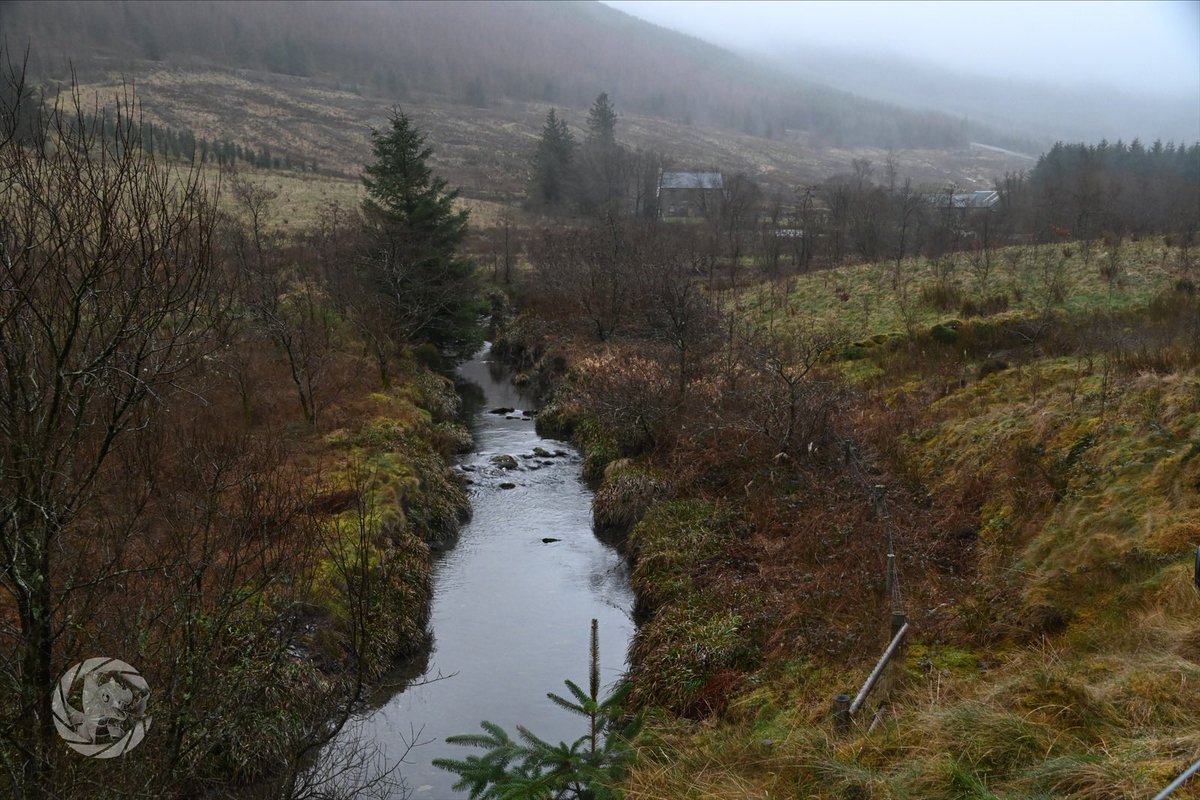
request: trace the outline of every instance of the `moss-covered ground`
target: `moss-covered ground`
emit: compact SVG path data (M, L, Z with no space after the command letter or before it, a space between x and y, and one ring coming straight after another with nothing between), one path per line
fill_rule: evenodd
M351 400L352 409L343 416L346 425L323 434L317 455L324 466L320 475L324 497L348 499L330 509L321 522L326 534L312 604L326 620L317 633L323 659L337 663L338 639L349 631L348 593L344 565L363 560L378 581L369 620L370 672L386 669L397 657L413 654L426 643L431 551L450 546L470 508L463 485L448 467L447 457L469 445L470 436L458 420L459 400L450 381L411 361L400 364L401 375L388 387Z

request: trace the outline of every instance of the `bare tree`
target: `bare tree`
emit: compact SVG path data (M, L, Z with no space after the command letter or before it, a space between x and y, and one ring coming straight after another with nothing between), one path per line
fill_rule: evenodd
M800 227L799 236L793 238L794 246L793 261L798 271L808 271L813 254L812 243L816 241L818 233L817 228L817 215L814 210L814 201L815 187L809 186L797 188L798 205L797 214Z
M769 275L774 276L778 274L783 248L784 237L793 237L795 233L794 229L786 229L786 233L781 229L785 216L785 212L782 193L777 190L771 194L766 211L766 217L759 226L759 235L756 261Z
M744 396L750 407L747 416L735 423L766 441L776 454L782 453L792 458L826 444L830 432L829 417L835 408L838 396L831 382L813 380L812 374L818 365L845 342L845 335L836 329L818 326L810 320L792 318L785 327L766 329L743 326L740 331L739 346L741 360L751 371L751 379L742 382Z
M730 285L736 285L740 262L745 246L746 237L755 227L761 195L761 190L757 184L745 174L737 173L724 182L721 194L719 217L722 235L726 245L726 254L729 260Z
M629 168L627 176L630 187L632 213L636 218L652 220L657 219L659 213L658 202L658 187L661 174L669 165L668 159L661 152L637 150L628 159Z
M316 226L308 240L308 250L315 262L308 271L316 276L318 284L327 295L330 306L339 319L335 322L348 324L361 339L369 355L376 365L380 386L387 389L391 384L390 363L398 348L394 332L390 324L390 299L378 291L378 287L366 270L359 256L363 249L363 219L357 208L344 208L335 201L324 206L319 213Z
M664 339L673 351L675 364L675 402L682 403L690 380L700 358L712 344L719 321L714 302L698 280L703 268L697 260L687 258L684 251L673 243L659 240L650 234L639 263L637 278L639 287L638 300L652 338Z
M899 193L893 195L894 212L897 219L896 248L892 279L892 290L898 290L900 285L902 264L907 252L907 247L910 241L912 229L918 222L924 201L920 194L914 190L910 179L906 178Z
M228 233L235 243L234 249L241 267L243 296L256 316L258 325L284 354L304 419L314 426L317 422L322 402L320 391L324 386L331 357L336 314L322 283L315 276L304 274L295 263L288 270L280 258L278 237L267 229L266 220L276 193L245 180L235 174L230 182L238 208L245 218L244 228L234 221Z
M56 747L48 702L61 657L57 645L66 627L79 621L64 619L63 608L69 596L78 591L60 542L86 514L117 453L140 435L217 345L221 310L214 287L212 235L214 226L213 198L197 170L178 172L151 158L139 145L133 96L120 97L106 136L104 112L88 115L78 92L57 102L32 141L0 138L0 434L0 587L17 610L12 622L4 621L0 680L18 701L14 717L3 726L5 767L19 796L35 798L49 795L51 753ZM11 129L18 104L0 129Z
M551 297L576 309L588 323L599 342L608 341L627 321L630 310L634 266L633 253L624 223L610 217L602 223L584 231L545 235L531 254L537 280Z

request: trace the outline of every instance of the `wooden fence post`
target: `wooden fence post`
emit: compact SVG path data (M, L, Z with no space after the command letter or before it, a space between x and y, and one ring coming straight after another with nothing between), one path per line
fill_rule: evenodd
M872 490L872 505L873 515L876 520L882 519L883 515L885 490L885 486L881 484L875 484Z

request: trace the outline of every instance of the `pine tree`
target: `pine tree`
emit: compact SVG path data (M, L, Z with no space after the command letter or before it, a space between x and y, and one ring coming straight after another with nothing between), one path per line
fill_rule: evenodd
M580 211L585 214L603 213L608 214L619 214L621 210L623 153L615 138L617 114L607 94L602 92L596 98L589 112L587 123L587 136L580 161L577 198Z
M574 138L564 121L551 109L547 115L533 163L533 174L529 194L531 200L534 204L554 207L562 204L566 199L573 177L575 145Z
M393 328L402 339L412 342L429 341L453 357L467 356L481 343L480 310L474 264L458 252L467 230L468 213L454 209L457 190L448 190L445 179L434 176L427 162L433 152L425 143L425 137L398 108L392 112L387 129L372 131L374 163L365 168L366 199L363 204L367 220L369 247L366 264L372 280L385 297Z
M610 101L607 93L601 93L596 98L589 112L587 123L588 132L587 139L588 143L609 146L615 145L615 132L617 117L614 107Z
M641 719L629 717L623 710L630 685L626 683L604 700L599 695L598 622L594 618L591 622L589 689L586 693L573 681L565 680L571 699L552 693L546 695L555 704L587 720L589 730L570 744L564 742L554 745L538 737L522 725L517 725L518 739L513 739L500 726L488 721L480 723L485 733L449 736L446 742L485 749L484 755L470 755L463 759L434 759L433 764L460 777L454 788L469 791L472 800L504 800L517 798L555 800L616 800L620 795L617 786L635 754L630 743L641 729Z

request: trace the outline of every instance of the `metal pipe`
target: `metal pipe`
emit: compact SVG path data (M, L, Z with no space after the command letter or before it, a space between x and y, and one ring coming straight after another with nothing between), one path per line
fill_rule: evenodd
M1193 775L1200 771L1200 761L1198 761L1189 768L1156 796L1153 800L1163 800L1169 796L1174 790L1180 787Z
M850 715L853 716L861 707L870 691L878 680L886 666L898 648L909 628L907 621L896 633L888 647L850 706Z

